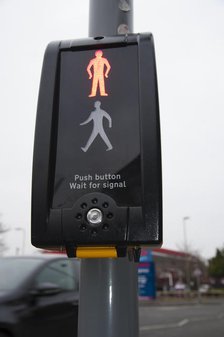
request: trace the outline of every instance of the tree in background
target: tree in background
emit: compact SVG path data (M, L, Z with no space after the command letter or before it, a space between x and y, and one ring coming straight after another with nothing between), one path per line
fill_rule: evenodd
M0 221L0 256L4 256L3 255L6 250L8 250L8 248L6 244L5 243L3 236L3 234L7 232L10 229L5 228Z
M209 268L208 266L209 276L210 276L216 279L219 279L224 278L224 248L221 249L218 249L217 248L215 257L211 258L209 261Z

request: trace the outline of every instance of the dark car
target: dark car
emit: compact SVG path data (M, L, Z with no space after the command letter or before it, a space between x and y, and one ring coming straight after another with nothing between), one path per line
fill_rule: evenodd
M27 257L8 257L0 258L0 337L60 337L58 336L72 337L77 336L78 312L79 269L79 261L75 259L69 259L65 257L54 255L54 257L47 255Z

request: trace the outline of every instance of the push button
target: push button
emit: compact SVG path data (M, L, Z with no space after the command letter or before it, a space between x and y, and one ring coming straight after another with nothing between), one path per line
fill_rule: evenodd
M89 210L87 214L87 220L90 224L95 225L97 225L101 223L103 218L103 215L100 209L96 208L93 208Z

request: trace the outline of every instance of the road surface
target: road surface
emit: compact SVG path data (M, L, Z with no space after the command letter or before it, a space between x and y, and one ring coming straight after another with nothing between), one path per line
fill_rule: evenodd
M139 310L140 328L140 337L214 337L224 337L224 302L218 301L215 303L184 305L172 305L156 306L152 305L146 306L140 306Z

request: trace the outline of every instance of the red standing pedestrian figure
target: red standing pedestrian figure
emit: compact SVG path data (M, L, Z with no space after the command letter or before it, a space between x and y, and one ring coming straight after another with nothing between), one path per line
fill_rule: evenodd
M108 78L109 70L110 72L111 67L107 59L103 57L103 53L100 49L95 52L95 58L91 59L87 67L87 71L89 75L89 79L93 78L92 82L92 86L91 93L88 97L92 97L96 96L97 91L97 87L99 87L100 95L103 96L108 96L108 95L105 90L105 77ZM93 75L91 69L91 67L93 71ZM106 66L106 72L105 70L104 72L105 68Z

